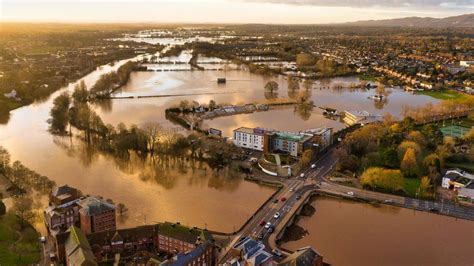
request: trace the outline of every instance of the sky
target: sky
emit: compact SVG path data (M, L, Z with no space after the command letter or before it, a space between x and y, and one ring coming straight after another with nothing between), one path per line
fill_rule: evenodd
M0 21L62 22L139 22L162 23L261 23L284 24L312 24L335 23L374 19L386 19L413 16L441 18L469 13L474 13L474 0L200 0L73 0L0 0Z

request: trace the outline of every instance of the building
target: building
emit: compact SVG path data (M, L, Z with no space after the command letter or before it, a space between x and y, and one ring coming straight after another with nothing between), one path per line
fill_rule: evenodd
M93 197L88 197L78 201L77 204L79 207L80 223L80 227L83 232L87 235L92 233L116 229L116 211L114 205L97 198Z
M79 212L79 208L76 204L78 200L76 200L57 206L50 206L45 209L44 214L44 220L47 228L50 233L53 234L66 230L72 226L78 224L80 220Z
M205 265L209 266L212 265L216 265L215 256L213 256L214 248L213 250L213 245L210 241L206 241L190 251L186 252L179 253L171 259L167 260L159 265L166 266L177 266L198 265Z
M267 133L264 142L264 151L267 153L275 153L273 152L281 153L286 153L292 156L297 157L301 155L305 150L313 147L313 135L311 134L302 133L280 132L274 132L270 133Z
M173 258L164 261L165 265L215 265L215 252L212 235L205 230L194 228L190 228L176 224L166 222L158 224L141 226L132 228L104 231L87 235L86 237L96 261L105 264L113 262L117 253L120 257L130 259L137 254L148 254L152 257L156 253L165 253ZM66 242L69 232L56 235L57 250L58 258L62 261L66 260ZM161 265L155 261L154 264ZM141 257L144 255L136 255Z
M464 187L458 189L457 194L458 192L458 198L460 201L474 203L474 182L471 182L470 184Z
M68 230L66 235L64 239L64 243L60 245L65 249L62 253L64 256L62 261L65 261L66 265L76 266L94 266L98 265L95 259L94 255L85 235L80 229L75 226L71 226Z
M357 124L362 124L362 125L375 122L382 121L383 117L379 115L368 113L370 112L364 111L360 111L354 110L356 111L345 111L344 113L344 117L343 119L344 123L350 126Z
M264 150L264 146L265 130L260 128L253 128L255 129L244 127L233 130L233 137L235 145L242 148L246 148L254 150L262 151Z
M453 169L446 171L446 172L442 179L442 187L447 189L456 190L467 186L474 183L474 175L468 173L459 169Z
M56 187L51 191L49 198L50 205L52 205L56 206L65 204L69 202L74 201L80 198L81 194L78 190L74 188L67 185Z
M311 247L305 247L295 251L294 253L287 257L279 263L277 264L280 266L298 266L302 265L307 266L322 266L323 264L323 257L315 250Z
M332 143L332 128L319 128L296 133L276 131L270 129L242 127L234 130L234 144L239 147L260 151L267 153L276 153L274 152L285 153L297 157L301 155L306 149L319 147L320 149L324 149Z
M249 237L246 236L239 239L232 247L230 253L233 257L223 265L230 266L245 266L249 265L254 266L259 266L274 265L273 256L265 250L265 246L264 244Z

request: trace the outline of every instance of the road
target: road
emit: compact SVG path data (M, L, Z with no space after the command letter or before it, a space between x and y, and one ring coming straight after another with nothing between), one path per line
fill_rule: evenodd
M330 182L326 177L332 170L337 163L337 159L332 150L318 161L312 163L315 167L309 167L303 170L304 178L297 177L283 181L284 187L272 200L268 202L256 213L252 217L251 221L235 235L230 243L224 250L219 260L222 264L230 258L228 252L233 244L241 237L251 235L257 237L261 235L260 239L267 246L267 251L271 252L268 242L269 231L261 224L269 222L276 227L280 222L288 213L291 208L301 202L296 198L309 190L349 198L356 198L380 202L396 206L424 211L428 211L470 220L474 220L474 212L472 208L456 205L450 202L437 202L410 198L360 189L341 185ZM274 215L279 211L280 217L275 220ZM287 199L282 202L282 198Z

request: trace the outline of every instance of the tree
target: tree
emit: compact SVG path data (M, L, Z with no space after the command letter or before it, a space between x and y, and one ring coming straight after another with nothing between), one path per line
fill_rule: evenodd
M208 106L210 110L213 110L217 108L217 105L215 101L214 100L210 100Z
M159 132L160 132L162 128L161 128L160 124L156 123L147 123L146 125L145 123L144 130L146 135L148 139L148 149L151 153L151 156L153 156L155 151L156 146L159 140Z
M74 104L76 104L85 103L87 100L89 96L89 91L88 93L87 87L83 79L81 82L75 86L74 91L72 95L73 100Z
M429 195L429 191L431 186L430 185L430 178L427 176L425 176L421 178L419 190L419 196L422 197L427 197Z
M9 166L10 162L10 155L8 151L1 146L0 147L0 173L1 173L5 174Z
M269 91L272 94L277 91L278 91L279 87L279 84L277 82L273 81L268 81L265 86L265 90Z
M311 161L313 156L313 152L312 149L308 149L304 151L300 159L299 163L302 168L308 166Z
M295 91L300 89L299 85L299 81L292 75L288 75L288 91L294 92Z
M119 203L117 206L117 209L119 216L123 216L126 211L128 211L128 209L123 203Z
M22 197L18 197L14 198L13 203L13 211L20 219L20 223L21 229L23 229L27 221L34 217L34 213L32 211L32 206L33 202L32 198L31 198L27 196L20 196Z
M1 216L5 215L6 211L6 207L2 200L0 198L0 216Z
M415 151L414 149L410 147L406 151L400 166L400 168L406 177L415 177L418 175L419 171L416 158Z
M373 189L380 189L393 192L403 191L404 180L400 170L393 170L376 167L373 167L368 169L364 172L360 178L360 183L365 187Z
M61 133L65 132L66 127L69 122L69 116L68 111L69 113L70 100L69 95L65 92L60 95L56 98L55 98L53 102L53 106L50 112L51 118L52 116L51 129L54 131Z

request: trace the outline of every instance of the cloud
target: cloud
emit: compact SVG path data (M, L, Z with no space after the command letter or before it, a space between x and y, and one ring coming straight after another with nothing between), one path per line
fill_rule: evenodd
M474 5L472 0L242 0L246 2L266 3L311 6L347 7L382 7L405 8L454 8L466 8L473 9Z

